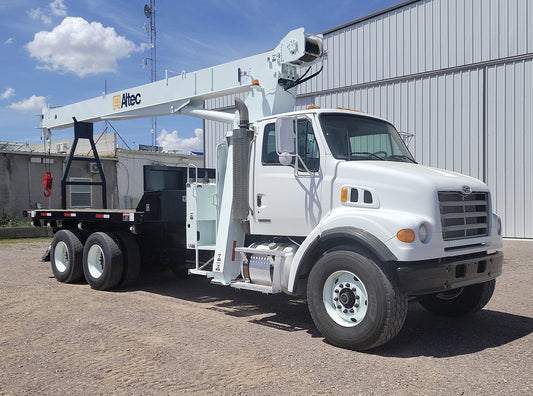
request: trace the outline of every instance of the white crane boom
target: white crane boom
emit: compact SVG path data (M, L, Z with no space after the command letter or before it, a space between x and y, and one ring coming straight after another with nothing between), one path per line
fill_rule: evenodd
M281 41L275 49L256 55L190 73L183 72L177 76L116 92L65 106L53 108L43 107L40 126L47 134L52 129L60 129L73 126L73 120L93 123L104 120L115 120L177 114L187 114L193 116L227 122L233 122L234 115L198 109L206 99L249 91L254 80L258 80L263 97L259 100L255 99L250 109L250 120L270 115L293 110L295 102L295 83L298 79L297 68L312 65L322 57L322 46L321 37L307 35L302 27L288 33Z

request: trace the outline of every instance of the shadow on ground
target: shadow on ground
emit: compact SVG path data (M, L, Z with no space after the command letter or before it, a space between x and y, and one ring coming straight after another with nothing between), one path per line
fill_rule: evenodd
M507 344L533 333L533 318L489 310L485 310L470 316L459 318L447 318L434 315L426 311L416 303L411 303L405 324L397 337L387 344L368 352L380 356L405 358L421 356L430 356L441 358L470 354ZM214 310L235 317L250 317L250 323L276 328L282 331L306 331L313 337L322 337L313 324L304 298L280 294L268 295L250 291L234 289L230 287L211 285L209 279L193 276L186 279L177 279L167 272L145 274L136 286L127 290L140 290L172 297L201 304L209 304L205 309Z

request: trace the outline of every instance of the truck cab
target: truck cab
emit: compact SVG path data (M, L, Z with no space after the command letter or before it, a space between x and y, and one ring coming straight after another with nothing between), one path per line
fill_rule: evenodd
M348 237L354 244L361 243L384 261L394 261L398 267L403 262L423 261L481 253L502 247L500 218L492 212L490 192L487 186L477 179L456 173L417 164L394 126L384 119L350 110L328 110L315 108L262 119L257 121L250 162L250 229L252 234L279 236L286 235L289 229L291 237L302 237L301 250L305 251L307 247L325 234L357 234L365 237ZM298 271L293 268L284 286L289 291L295 292ZM419 293L412 285L404 285L410 292ZM292 265L298 266L298 252ZM465 282L466 272L460 281ZM466 271L461 269L459 275Z

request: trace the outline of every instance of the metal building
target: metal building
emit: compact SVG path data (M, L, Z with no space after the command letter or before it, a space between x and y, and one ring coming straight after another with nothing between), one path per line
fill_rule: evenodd
M504 236L533 239L533 0L410 0L328 30L324 32L324 48L327 54L323 72L319 76L300 86L297 103L300 109L312 104L328 108L343 107L361 110L390 120L399 130L414 133L408 147L420 163L470 175L485 181L491 188L496 212L504 218ZM206 121L205 146L206 166L215 166L214 150L227 126ZM231 110L234 99L227 97L208 101L205 107Z

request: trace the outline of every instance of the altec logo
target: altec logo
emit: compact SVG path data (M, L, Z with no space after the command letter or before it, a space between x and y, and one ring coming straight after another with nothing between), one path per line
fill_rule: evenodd
M139 93L133 94L127 93L125 93L121 95L114 95L113 98L113 110L121 109L122 108L135 105L139 105L141 102L141 94Z

